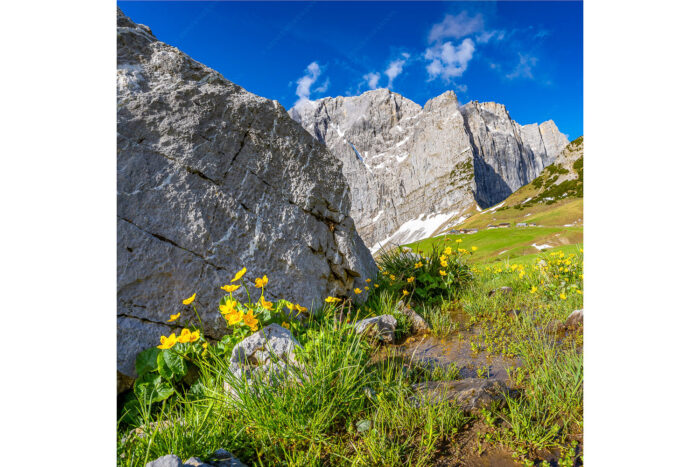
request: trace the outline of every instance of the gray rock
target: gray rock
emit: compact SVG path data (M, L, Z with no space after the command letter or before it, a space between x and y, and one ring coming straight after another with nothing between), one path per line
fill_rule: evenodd
M428 237L453 225L466 218L466 212L477 200L482 207L496 204L533 179L550 163L567 142L552 122L526 126L526 138L521 133L523 128L511 119L501 104L472 102L460 107L454 92L449 91L427 102L424 107L386 89L378 89L353 97L326 98L300 105L290 110L290 115L304 126L310 134L326 145L341 162L351 189L352 214L362 239L377 252L381 247L405 243Z
M202 467L247 467L247 465L243 463L236 458L229 452L223 449L220 449L211 454L209 463L205 463L200 459L196 457L192 457L185 462L183 466Z
M397 310L406 315L411 325L411 332L414 334L418 334L430 331L430 327L423 317L422 317L416 312L412 309L404 304L403 301L399 301L396 306Z
M488 297L491 297L498 293L502 295L507 295L512 293L513 291L511 287L504 286L497 289L494 289L488 292Z
M583 325L583 309L579 309L581 310L576 310L571 313L567 318L564 324L564 327L571 328Z
M355 324L355 329L358 334L362 334L386 343L392 343L394 340L394 333L396 328L397 322L393 316L387 314L365 319L360 321Z
M183 463L178 456L172 454L166 455L159 458L146 464L146 467L182 467Z
M233 349L229 369L234 379L240 379L244 377L249 379L258 373L270 383L274 383L287 377L289 366L297 366L298 364L294 354L295 350L301 347L290 331L277 324L271 324L239 342ZM226 382L225 389L231 393L235 393L234 388Z
M448 401L455 403L460 406L466 411L472 412L488 406L492 403L499 403L504 400L503 393L508 390L507 386L500 380L496 380L476 378L467 378L462 380L450 381L434 381L416 384L414 388L419 395L427 402Z
M219 285L226 284L241 267L248 267L244 282L266 274L270 280L264 296L269 300L284 298L312 309L328 295L344 296L376 274L376 265L358 234L350 213L350 189L343 175L341 162L296 123L279 103L252 94L223 78L219 73L195 61L177 49L157 40L147 27L135 24L118 10L117 31L117 202L118 372L134 378L134 358L141 351L158 343L160 335L172 332L167 320L172 313L182 312L181 320L197 321L192 308L183 306L180 301L196 292L196 303L206 337L219 338L225 334L225 324L218 313Z

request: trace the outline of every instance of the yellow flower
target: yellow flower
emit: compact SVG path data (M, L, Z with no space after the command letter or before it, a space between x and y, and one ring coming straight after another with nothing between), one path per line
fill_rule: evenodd
M157 346L160 349L168 349L172 347L176 344L177 340L175 333L172 333L171 335L166 338L165 336L161 336L160 339L161 345Z
M445 276L448 274L445 271L441 270L439 272L441 276Z
M184 305L188 305L192 303L195 299L196 295L196 293L190 297L182 301L182 302Z
M448 265L449 264L445 261L441 261L440 263L442 267L447 267Z
M240 310L235 310L230 313L225 315L224 317L226 320L228 325L233 325L239 323L243 318L243 314Z
M396 279L396 277L392 274L389 276L391 281L395 281Z
M462 241L462 239L458 239L454 241L457 243L461 243Z
M178 342L182 343L186 343L190 342L191 334L189 330L190 329L185 328L181 330L181 334L177 339Z
M370 290L369 286L365 286L364 288L366 291Z
M402 290L404 296L408 295L409 293L408 291L404 289L403 292Z
M335 297L330 296L325 299L325 302L330 303L335 303L340 301L342 300L336 297Z
M263 278L256 278L255 281L255 287L257 288L261 288L267 285L268 281L268 279L266 275L264 275Z
M225 299L224 304L220 305L219 307L220 311L222 314L226 315L234 311L238 304L237 301L229 297L225 297Z
M358 288L355 288L354 290L355 294L361 294L362 292L362 290Z
M200 337L200 331L198 330L196 330L190 334L190 342L196 342Z
M537 287L536 286L532 286L531 290L530 291L531 294L533 294L537 291Z
M169 318L168 322L172 322L176 320L180 317L181 313L176 313L178 314L170 315L170 320Z
M261 294L260 300L259 301L260 303L263 307L264 308L268 310L271 310L273 306L273 303L265 300L263 295Z
M371 279L369 278L368 278L364 281L369 284L370 282L371 284Z
M411 283L414 282L415 278L416 277L412 276L407 279L407 283Z
M447 256L443 255L442 255L439 257L440 261L445 261L447 260Z
M468 250L462 248L458 248L458 252L463 253L464 253Z
M231 281L231 282L235 282L239 280L245 274L247 270L244 266L240 271L238 271L234 277Z
M258 321L255 317L252 310L250 310L243 316L243 320L246 325L254 331L257 330L258 322Z
M416 269L421 268L423 265L424 264L420 261L416 263L415 262L414 267Z
M236 290L241 286L239 285L225 285L220 288L229 293L230 293Z
M303 313L308 311L308 308L302 306L298 304L294 306L299 313Z
M476 246L472 246L471 249L473 251L477 251L478 248Z
M286 303L285 306L291 311L293 311L295 309L295 305L291 303Z
M583 292L579 289L578 289L575 291L579 294L583 294Z
M374 287L377 288L380 286L378 284L374 284Z
M451 247L447 247L444 251L445 254L448 255L452 254L452 250Z
M564 292L563 292L558 296L563 300L567 299L566 298L566 296Z
M290 327L289 323L285 322L283 322L281 326L287 329L291 328Z

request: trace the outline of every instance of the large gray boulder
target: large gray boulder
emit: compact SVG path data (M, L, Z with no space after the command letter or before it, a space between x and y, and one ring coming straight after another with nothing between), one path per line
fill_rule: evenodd
M471 102L460 106L455 93L449 91L430 100L422 106L386 89L376 89L358 96L327 98L305 102L290 110L290 115L304 126L316 139L325 144L342 163L344 173L350 185L352 205L351 214L364 241L374 252L383 246L405 243L428 237L463 220L476 201L483 207L496 204L537 176L546 165L550 164L567 143L566 138L551 121L541 125L533 124L522 127L511 118L502 104Z
M376 265L357 232L350 212L350 190L341 170L341 163L287 114L279 103L252 94L223 78L219 73L195 61L177 49L157 40L147 26L137 25L118 10L117 27L117 194L118 372L134 377L134 360L139 351L157 344L159 335L170 333L169 315L182 311L181 321L198 322L191 307L184 307L180 301L196 292L196 303L206 336L219 338L226 330L217 308L221 285L228 283L236 272L244 266L249 270L243 281L250 284L255 277L269 276L265 299L284 298L312 309L328 295L343 296L376 275Z

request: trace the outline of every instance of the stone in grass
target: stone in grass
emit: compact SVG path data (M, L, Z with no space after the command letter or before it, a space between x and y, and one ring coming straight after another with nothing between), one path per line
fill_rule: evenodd
M285 378L288 372L289 366L294 366L298 364L294 354L295 350L301 347L290 331L277 324L271 324L238 343L233 349L229 369L233 378L238 380L244 377L248 379L258 374L270 382ZM233 395L236 391L226 381L223 387Z
M507 387L502 381L496 380L476 378L466 378L466 379L451 381L432 381L417 384L413 386L417 393L423 397L423 401L431 402L448 401L455 403L468 412L475 412L494 403L500 404L504 399L504 393L508 391Z
M387 314L365 319L360 321L355 324L355 329L358 334L363 334L367 336L378 340L385 343L392 343L394 340L394 333L396 328L397 322L393 316Z
M399 301L395 308L405 315L406 315L411 325L411 333L416 334L427 332L430 330L428 323L417 313L413 310L404 304L403 301Z
M184 467L192 466L193 467L248 467L236 458L229 452L223 449L219 449L212 454L208 463L205 463L196 457L192 457L185 462Z
M498 289L494 289L488 292L488 297L491 297L497 293L499 293L502 295L506 295L512 293L513 291L511 287L503 286L505 287L501 287Z
M207 463L196 457L192 457L183 463L179 457L172 454L163 456L147 464L146 467L248 467L236 458L229 452L223 449L219 449L212 454L209 462Z
M183 463L178 456L172 454L166 455L159 458L146 464L146 467L182 467Z
M564 324L564 328L572 328L583 325L583 309L579 309L581 310L576 310L571 313L567 318Z

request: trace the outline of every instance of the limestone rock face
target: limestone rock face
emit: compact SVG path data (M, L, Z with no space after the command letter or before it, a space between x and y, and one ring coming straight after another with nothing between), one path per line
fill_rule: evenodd
M118 10L117 29L117 102L118 348L118 372L134 377L133 363L138 352L158 343L158 336L169 330L168 315L182 311L181 321L198 322L191 307L182 306L181 300L197 292L196 307L203 321L205 335L216 338L224 334L225 324L218 314L219 286L228 283L239 268L248 267L244 282L266 274L270 278L264 294L267 299L287 298L311 309L329 295L342 296L376 274L376 265L358 234L350 214L350 189L343 175L341 162L294 121L280 104L252 94L223 78L219 73L195 61L177 49L157 40L147 27L136 24Z
M326 98L305 103L290 110L290 115L299 122L319 141L325 144L342 163L344 173L351 187L351 214L364 241L374 251L385 245L405 243L427 237L453 222L476 201L482 208L496 204L533 179L550 163L567 142L552 122L528 125L524 136L520 125L512 120L502 104L472 102L460 106L454 93L449 91L427 102L424 107L386 89L378 89L353 97Z

